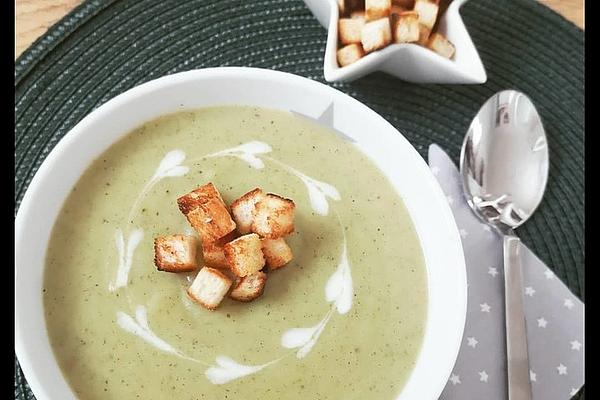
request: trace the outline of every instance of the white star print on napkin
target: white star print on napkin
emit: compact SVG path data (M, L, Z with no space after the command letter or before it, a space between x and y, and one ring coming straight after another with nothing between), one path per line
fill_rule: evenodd
M507 398L504 305L504 280L501 236L475 216L464 199L459 172L454 164L444 151L435 144L429 147L429 165L448 199L458 226L464 249L468 284L468 308L463 342L455 367L441 396L440 400L457 400L472 399L503 400ZM584 305L526 246L521 247L524 287L524 298L533 400L568 400L580 389L584 382L583 344L584 340Z

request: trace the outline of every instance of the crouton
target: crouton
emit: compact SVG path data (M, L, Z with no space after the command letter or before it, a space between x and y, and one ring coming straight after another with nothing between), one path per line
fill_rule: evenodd
M392 5L395 5L401 7L406 10L411 10L413 9L415 4L415 0L392 0Z
M256 233L252 233L240 237L224 245L224 249L225 257L230 269L236 276L241 277L247 276L260 270L265 266L265 260L262 251L261 242L259 237Z
M440 2L437 0L416 0L413 10L417 12L419 16L419 23L425 26L431 30L434 26L436 22L437 17L439 8L438 3Z
M237 281L229 295L233 299L238 301L247 302L251 301L261 296L264 290L267 278L266 274L260 271L241 278Z
M203 257L204 261L208 266L216 268L225 269L229 268L228 264L225 258L223 244L221 238L215 242L203 243L202 244Z
M209 310L213 310L217 308L233 283L225 274L218 270L208 267L204 267L199 272L193 282L187 291L189 297Z
M224 245L229 242L236 238L235 232L232 232L214 242L210 242L202 243L202 247L203 257L204 261L208 266L216 268L229 269L229 266L226 260L224 250Z
M433 33L429 38L427 45L427 47L444 57L451 59L455 52L455 48L453 44L445 37L439 33Z
M256 203L264 197L264 192L259 188L255 188L234 201L231 205L232 214L236 224L238 232L241 234L246 234L251 232L251 227L253 219L253 213Z
M416 43L422 46L426 46L428 42L430 34L431 34L431 29L430 29L425 26L421 24L419 24L419 39Z
M406 43L417 42L419 39L419 29L418 14L413 11L407 11L393 17L392 28L393 37L395 43Z
M338 22L338 28L339 38L340 42L344 45L356 43L361 43L361 30L365 23L364 19L358 18L341 18Z
M198 233L203 242L213 242L221 238L234 230L236 226L230 215L228 210L219 193L211 182L177 199L178 206L181 211L186 217L191 225Z
M223 202L221 195L213 184L210 182L177 199L178 206L181 211L185 214L189 212L196 208L201 204L206 203L206 202L215 198L222 202Z
M293 201L268 192L256 205L253 215L252 232L256 233L264 238L275 239L294 232L294 221L295 205Z
M339 15L341 15L345 14L346 10L345 4L345 0L337 0L338 7L339 11Z
M367 53L380 49L391 43L392 37L389 18L383 18L378 20L366 23L363 27L361 33L361 41L364 51Z
M292 251L283 238L277 239L261 239L263 253L269 270L277 269L285 265L291 261L293 257Z
M365 16L367 21L372 21L380 19L386 17L390 15L391 7L391 0L365 0Z
M340 66L342 67L346 66L355 62L364 56L364 52L360 44L351 44L340 48L337 52L337 60Z
M197 250L197 239L192 236L187 236L179 234L172 235L154 238L154 263L159 271L174 272L188 272L198 269L196 258Z

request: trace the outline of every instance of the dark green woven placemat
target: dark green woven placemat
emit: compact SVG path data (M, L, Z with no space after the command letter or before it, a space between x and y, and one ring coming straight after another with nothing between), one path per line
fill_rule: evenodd
M322 69L326 32L317 22L301 0L258 0L250 3L237 0L196 0L100 1L84 2L37 41L16 61L15 106L16 129L15 160L16 207L41 162L62 136L87 114L109 99L138 84L168 74L192 69L219 66L250 66L281 70L323 81ZM475 86L419 85L406 83L380 73L373 74L355 82L332 85L363 102L382 115L402 132L425 158L430 142L438 143L457 160L463 136L480 105L496 91L509 88L520 90L530 96L541 114L549 139L551 162L547 193L542 204L532 219L518 231L522 239L581 298L584 294L584 124L584 36L582 31L552 11L532 0L472 0L463 7L462 14L488 73L488 83ZM15 363L15 398L21 400L34 398Z

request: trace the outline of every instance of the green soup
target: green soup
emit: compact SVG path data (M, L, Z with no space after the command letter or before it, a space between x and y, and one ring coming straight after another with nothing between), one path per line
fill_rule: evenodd
M57 219L48 248L44 284L45 315L50 341L65 377L80 399L394 399L401 391L415 363L424 335L427 304L427 279L421 248L407 210L387 179L357 147L330 130L291 113L258 108L225 106L171 114L146 123L109 148L88 168L71 192ZM227 297L213 313L188 299L186 289L195 275L158 272L153 264L153 238L163 234L193 232L176 205L176 198L208 182L214 182L227 204L255 187L293 199L296 204L295 233L285 238L295 254L292 262L269 275L263 296L250 303L238 303Z

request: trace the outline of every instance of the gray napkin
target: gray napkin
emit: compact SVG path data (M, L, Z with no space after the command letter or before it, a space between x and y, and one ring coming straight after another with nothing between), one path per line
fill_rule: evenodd
M462 193L462 185L457 168L444 151L435 144L429 147L429 165L446 195L459 228L466 260L468 291L467 319L460 352L453 371L440 399L445 400L465 400L469 399L502 400L507 399L504 310L502 239L500 235L480 221L469 207ZM529 349L530 375L534 400L567 400L576 394L584 382L584 304L523 244L521 250L523 271L526 324Z

